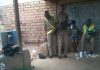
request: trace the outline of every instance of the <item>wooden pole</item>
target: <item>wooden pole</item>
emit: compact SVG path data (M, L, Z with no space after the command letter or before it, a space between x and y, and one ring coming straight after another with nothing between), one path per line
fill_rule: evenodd
M15 23L17 34L17 43L21 50L22 50L22 40L21 33L20 24L19 11L18 4L18 0L13 0L14 11L15 19Z
M18 0L13 0L14 11L15 19L15 23L17 34L17 43L20 48L21 52L22 50L22 40L21 33L20 24L19 11L18 4ZM25 68L25 63L24 54L22 52L22 56L23 68Z

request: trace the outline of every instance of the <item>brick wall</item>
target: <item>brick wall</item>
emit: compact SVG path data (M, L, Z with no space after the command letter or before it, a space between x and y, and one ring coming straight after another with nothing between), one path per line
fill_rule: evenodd
M19 4L19 11L21 26L22 38L23 42L33 43L44 42L45 36L44 26L43 24L45 19L44 15L44 11L47 10L51 11L50 12L50 14L55 14L55 10L56 10L55 4L51 3L47 1L42 1L42 0L40 1L36 1L24 3ZM14 16L13 5L6 5L8 6L4 6L2 7L3 13L4 23L6 30L11 30L15 28L15 21Z
M4 6L0 9L2 9L3 15L2 14L3 18L4 22L3 20L6 30L8 31L16 27L15 26L14 22L15 24L14 13L12 5L7 6L9 5L5 6Z

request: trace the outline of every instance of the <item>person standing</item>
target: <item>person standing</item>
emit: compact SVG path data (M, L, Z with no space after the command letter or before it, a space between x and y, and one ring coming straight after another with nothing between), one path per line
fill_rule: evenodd
M57 21L54 16L51 16L48 11L47 12L46 10L44 15L47 20L45 23L45 27L47 31L47 35L48 47L49 57L52 58L53 56L57 56L57 41L56 43L57 40L55 28L57 24Z
M63 9L62 9L58 16L59 24L59 26L57 30L59 31L57 31L58 35L58 56L59 58L66 57L67 57L68 45L69 38L68 37L68 16L64 11Z
M77 26L76 25L76 21L75 20L71 20L70 26L71 36L72 45L75 53L79 52L77 51L78 45L79 35L79 31Z
M82 32L83 32L81 40L81 50L82 54L84 54L84 50L85 51L92 55L94 52L95 38L95 30L96 32L95 27L94 22L93 24L91 19L87 19L87 23L83 25L83 27ZM88 46L87 47L87 45L88 45Z

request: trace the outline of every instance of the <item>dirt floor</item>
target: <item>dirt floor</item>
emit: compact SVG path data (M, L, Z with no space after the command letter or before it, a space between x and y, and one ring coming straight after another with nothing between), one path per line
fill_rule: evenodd
M0 59L0 63L4 63L7 67L8 70L13 70L17 69L18 70L17 68L23 68L24 67L31 68L31 65L30 54L28 50L24 50L24 51L21 52L23 53L16 54L13 56L4 56L1 58ZM1 57L3 54L0 54ZM1 69L0 68L0 70L1 70Z
M76 56L72 53L69 53L68 56L68 58L58 59L60 58L55 58L49 59L51 58L41 59L32 59L32 63L31 61L32 66L35 66L35 70L100 70L100 54L99 56L95 58L90 58L92 57L88 58L85 58L77 60L75 57ZM35 49L37 50L39 47L38 45L34 45L34 49L32 46L26 47L23 48L26 49L30 50L30 52Z
M35 66L35 70L100 70L100 54L98 57L94 58L85 58L77 60L75 57L76 56L72 53L69 53L68 56L68 58L58 59L60 58L55 58L49 59L51 58L41 59L30 59L32 60L31 63L32 66ZM18 65L22 66L21 60L22 62L22 56L21 55L17 55L13 57L11 57L4 62L7 64L9 64L8 67L13 67L17 65L18 67ZM35 49L38 49L40 47L37 45L33 45L35 46L27 46L22 49L28 49L30 52ZM29 60L30 62L29 56L28 58L29 54L26 55L25 53L26 58L25 56L25 64L28 65L26 64L30 65L29 62L30 64ZM12 70L10 68L8 69Z
M63 58L61 59L57 58L53 58L49 59L51 58L41 59L31 59L31 65L34 66L35 66L35 70L100 70L100 54L98 57L94 58L91 57L87 58L80 59L78 60L76 59L74 54L73 53L69 53L68 56L68 58ZM10 67L13 67L17 65L18 67L23 65L22 64L21 62L24 60L22 60L22 56L20 55L16 55L16 56L8 58L7 61L4 61L5 64L10 64L8 66L10 70L11 70ZM27 48L30 52L31 55L31 51L35 49L35 50L39 49L39 45L29 46L27 45L22 49L26 50ZM25 56L25 63L26 65L30 65L29 62L30 64L29 60L30 62L30 57L28 58L29 55L28 54L26 55L25 53L26 58Z
M74 57L69 56L68 58L58 59L59 58L55 58L49 59L51 58L43 59L37 59L32 61L32 65L34 65L36 70L100 70L100 57L94 58L88 58L76 60Z

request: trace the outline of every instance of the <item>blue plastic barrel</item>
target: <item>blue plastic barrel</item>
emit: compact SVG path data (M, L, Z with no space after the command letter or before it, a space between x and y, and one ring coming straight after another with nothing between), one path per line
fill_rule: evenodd
M1 32L1 36L2 46L5 47L10 43L8 42L13 42L12 39L8 39L8 35L12 35L12 33L10 32Z

